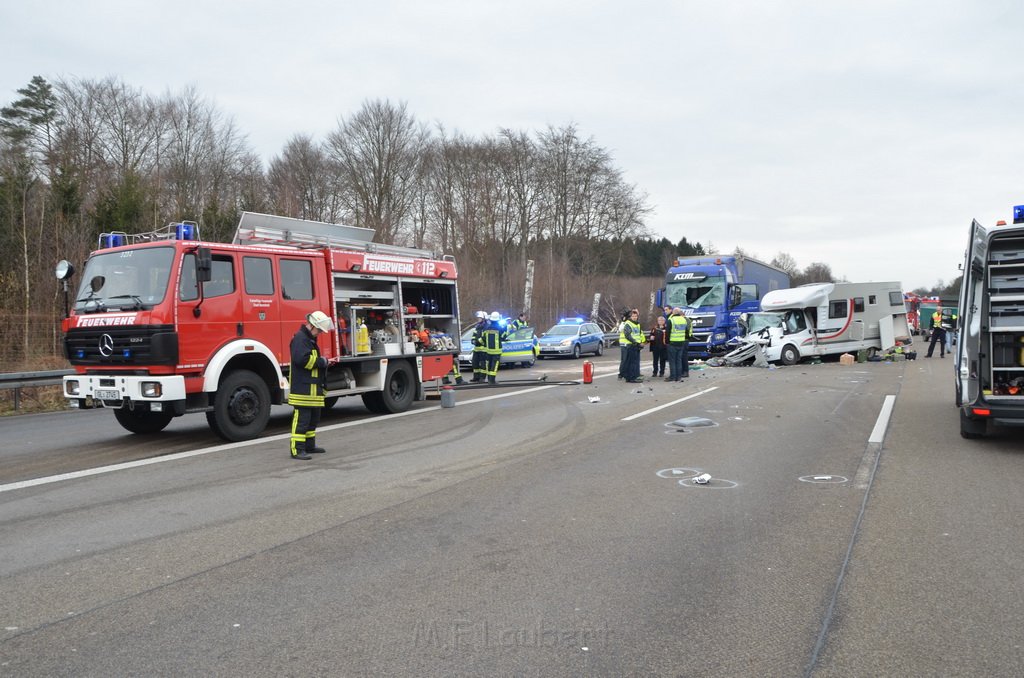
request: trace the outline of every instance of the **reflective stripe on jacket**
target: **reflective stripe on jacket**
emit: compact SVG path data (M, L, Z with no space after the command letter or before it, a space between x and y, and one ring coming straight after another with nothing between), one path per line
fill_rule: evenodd
M319 353L318 343L304 324L292 339L290 347L291 357L291 365L289 373L290 391L289 389L288 403L293 406L320 407L324 406L324 384L326 375L327 361Z
M622 322L622 327L620 331L620 345L640 345L646 342L646 337L639 324L630 320Z
M500 327L497 323L491 323L481 334L481 341L484 351L490 355L500 355L502 351L502 345L505 338L504 334Z
M685 316L679 315L673 315L668 319L669 323L669 328L668 339L669 343L677 343L689 341L692 337L689 321Z

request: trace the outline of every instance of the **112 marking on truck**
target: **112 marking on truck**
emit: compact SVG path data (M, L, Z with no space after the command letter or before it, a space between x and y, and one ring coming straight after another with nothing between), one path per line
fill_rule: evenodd
M232 244L201 242L196 223L182 222L154 232L101 234L99 247L87 260L75 300L62 324L65 354L77 373L64 378L64 393L73 407L112 409L120 425L136 434L161 431L175 416L204 412L213 431L231 441L257 437L267 425L272 405L287 402L290 340L309 313L319 309L330 316L339 330L319 337L323 357L337 359L328 369L326 391L328 407L342 396L359 395L371 412L399 413L425 397L425 384L449 374L458 353L459 317L455 259L425 250L372 243L373 230L248 212L242 214ZM425 327L432 336L429 346L409 340ZM58 265L58 278L69 278L74 268L65 261Z

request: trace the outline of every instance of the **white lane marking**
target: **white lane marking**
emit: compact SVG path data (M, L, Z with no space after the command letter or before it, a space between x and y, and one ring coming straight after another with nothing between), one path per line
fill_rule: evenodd
M111 465L0 485L0 493L48 484L135 468L153 464L168 462L271 442L290 439L290 432L251 440L224 444L207 448ZM442 408L438 405L394 414L382 415L359 420L335 424L317 428L318 433L372 423L384 420L436 411ZM536 392L558 387L558 383L521 390L481 397L466 401L462 404L467 405Z
M896 396L894 395L887 395L884 402L873 430L868 439L868 443L882 443L892 412Z
M666 408L707 393L717 389L719 387L711 387L698 392L697 392L676 400L635 414L620 420L622 421L629 421L648 415Z

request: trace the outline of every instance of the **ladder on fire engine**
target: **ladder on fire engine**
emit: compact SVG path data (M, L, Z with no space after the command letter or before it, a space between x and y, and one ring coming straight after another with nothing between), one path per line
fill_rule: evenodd
M380 254L430 259L451 257L438 257L430 250L371 242L374 233L373 229L249 212L242 212L232 243L248 245L275 245L302 249L335 248Z

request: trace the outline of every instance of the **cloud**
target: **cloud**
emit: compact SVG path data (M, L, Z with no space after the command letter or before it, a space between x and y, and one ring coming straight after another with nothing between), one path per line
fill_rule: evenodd
M417 118L472 135L492 134L501 127L532 130L571 122L611 152L629 180L648 193L655 210L648 224L658 236L742 248L766 258L787 251L801 267L820 260L851 280L899 279L910 289L956 278L972 217L990 224L1024 201L1024 173L1016 153L1024 138L1019 118L1024 105L1024 60L1017 55L1024 8L1019 2L872 0L850 3L779 0L770 3L573 1L373 3L234 1L215 3L181 0L173 9L107 0L86 3L44 1L6 5L0 17L0 40L15 58L0 62L0 100L7 101L34 75L100 78L112 75L156 95L194 85L237 123L261 157L269 161L296 132L322 138L369 99L404 100Z

